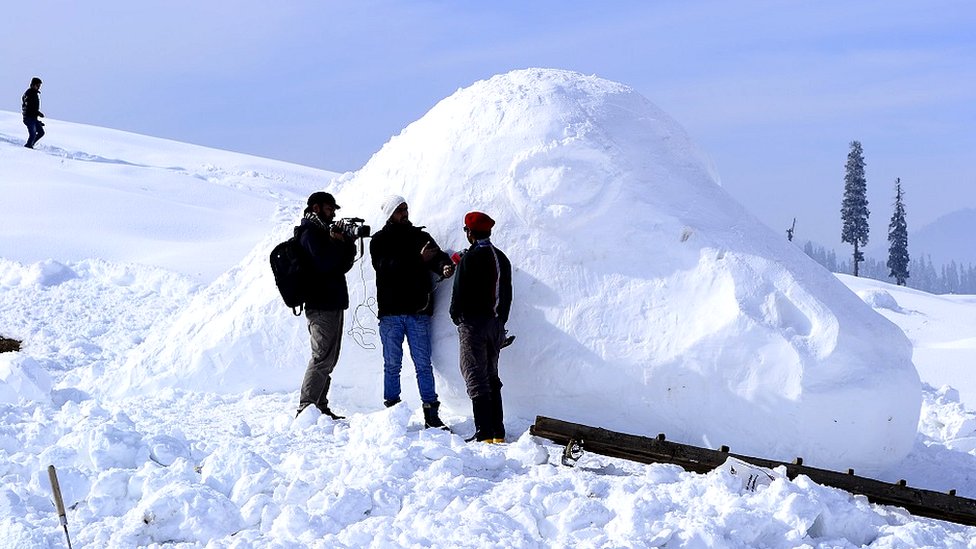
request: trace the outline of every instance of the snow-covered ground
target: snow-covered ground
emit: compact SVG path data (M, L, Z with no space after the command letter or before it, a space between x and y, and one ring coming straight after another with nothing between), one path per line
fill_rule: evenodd
M337 174L120 132L48 120L48 134L34 152L20 147L24 129L17 114L0 112L0 335L24 340L22 352L0 354L0 547L56 547L65 544L47 483L47 465L57 466L74 547L860 547L976 547L974 528L917 517L801 478L776 480L753 491L726 468L699 476L669 465L641 465L587 453L574 469L560 465L560 449L525 432L537 413L608 427L775 457L791 451L836 462L849 458L883 479L976 498L976 387L967 370L976 354L976 303L823 272L780 237L758 225L716 185L708 164L675 123L624 86L557 71L522 71L461 90L393 139L359 173ZM473 429L456 369L456 336L442 311L450 288L439 288L434 357L445 418L457 434L423 428L415 384L404 368L404 405L381 407L382 367L369 299L373 294L371 268L362 260L348 276L354 304L347 314L347 335L330 400L350 418L336 423L311 409L294 418L307 343L303 324L278 301L266 264L269 247L290 231L309 192L324 188L337 194L341 215L360 215L376 227L379 202L389 191L407 195L413 217L447 248L461 247L460 219L466 209L483 208L499 220L494 239L517 267L512 329L519 338L501 357L510 440L502 445L465 444L462 437ZM872 416L899 416L888 431L872 424ZM841 430L826 426L840 416L847 422Z

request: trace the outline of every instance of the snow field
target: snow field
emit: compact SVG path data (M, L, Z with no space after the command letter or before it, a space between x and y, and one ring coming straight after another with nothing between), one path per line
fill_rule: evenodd
M971 299L948 299L830 275L751 217L717 185L713 168L675 122L626 86L565 71L530 69L482 81L453 95L395 137L361 171L343 175L50 119L46 141L34 152L17 145L21 124L13 112L0 114L0 334L24 340L22 352L0 354L0 540L19 549L63 545L47 482L47 465L58 467L75 545L97 547L569 547L975 547L971 528L917 517L773 471L753 490L738 463L698 476L669 465L642 465L586 454L574 469L559 465L559 448L524 434L537 413L627 431L788 460L799 454L811 465L876 472L880 478L976 498L976 415L966 409L976 315ZM375 216L382 197L394 192L407 196L412 214L446 250L463 248L460 220L468 209L484 209L499 221L493 238L516 264L516 301L509 327L519 340L501 356L509 443L496 446L463 444L472 429L469 404L457 371L456 332L445 316L450 284L436 291L434 359L443 417L459 434L424 430L409 364L404 364L404 404L382 410L380 352L369 348L371 271L365 260L348 276L353 304L330 399L350 420L336 423L310 410L293 418L307 353L306 326L280 303L267 268L267 253L295 224L307 194L324 188L336 194L344 215ZM55 197L72 204L71 212L49 206Z

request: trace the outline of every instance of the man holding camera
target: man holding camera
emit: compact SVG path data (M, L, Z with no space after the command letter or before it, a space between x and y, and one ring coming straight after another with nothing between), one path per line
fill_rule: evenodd
M472 211L464 216L464 232L471 246L460 257L454 282L450 312L453 322L458 326L460 353L460 369L465 382L467 392L472 401L473 416L476 433L467 441L478 441L501 444L505 438L501 392L502 383L498 374L498 362L500 350L505 344L505 324L509 317L513 293L511 263L505 254L490 242L491 230L496 221L482 212Z
M369 247L376 278L379 327L384 359L384 403L388 408L400 402L400 376L403 353L403 342L406 337L415 370L424 413L425 427L445 427L438 413L440 405L436 391L431 362L431 324L434 284L431 279L432 275L448 278L453 275L454 266L449 256L438 247L431 235L410 223L407 201L397 194L385 198L380 207L387 223L373 237Z
M299 242L307 254L309 275L306 291L305 312L310 335L311 355L301 388L299 414L310 405L314 405L324 414L336 420L345 418L336 414L329 408L327 395L331 382L331 375L339 357L344 310L348 308L349 298L345 275L352 267L356 254L354 241L340 228L331 224L339 207L331 194L322 191L310 194L299 230Z

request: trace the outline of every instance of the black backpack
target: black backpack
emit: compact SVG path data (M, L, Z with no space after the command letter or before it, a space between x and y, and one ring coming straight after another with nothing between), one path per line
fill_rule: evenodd
M307 278L307 263L309 259L306 250L300 245L299 238L304 229L300 226L295 228L293 237L275 246L270 255L270 264L277 287L286 305L291 308L294 316L301 316L306 296Z

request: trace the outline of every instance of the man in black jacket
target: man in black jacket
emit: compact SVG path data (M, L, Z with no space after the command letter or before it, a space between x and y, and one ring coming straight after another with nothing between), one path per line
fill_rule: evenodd
M344 418L332 412L328 404L328 392L331 382L331 374L339 358L344 312L348 307L349 299L345 275L352 267L356 254L355 244L341 231L335 229L331 224L339 207L331 194L324 192L314 192L308 199L304 217L300 226L299 241L307 254L310 273L306 289L305 313L310 335L311 355L301 388L299 414L310 405L314 405L324 414L336 420Z
M474 440L492 443L504 442L505 434L501 393L502 383L498 374L498 358L505 339L505 324L509 317L512 299L512 277L510 261L504 253L493 246L490 240L491 230L495 223L489 216L481 212L470 212L464 216L464 230L471 247L461 256L455 275L450 313L453 321L458 326L460 350L460 369L465 381L467 393L471 399L476 433L468 441Z
M431 362L431 323L434 285L432 275L447 278L453 275L454 266L449 256L438 247L431 235L410 223L407 200L397 195L390 195L380 205L387 222L371 239L370 253L376 274L377 298L380 335L383 348L384 366L384 403L388 408L400 402L400 377L403 353L403 342L406 337L414 367L422 403L426 427L445 427L438 413L439 405Z
M44 114L40 112L39 107L40 103L39 96L39 92L42 82L40 78L34 77L31 81L30 86L25 92L22 97L22 109L23 121L28 130L29 134L28 140L24 146L28 148L33 148L35 143L45 134L43 127L45 125L37 118L43 118Z

